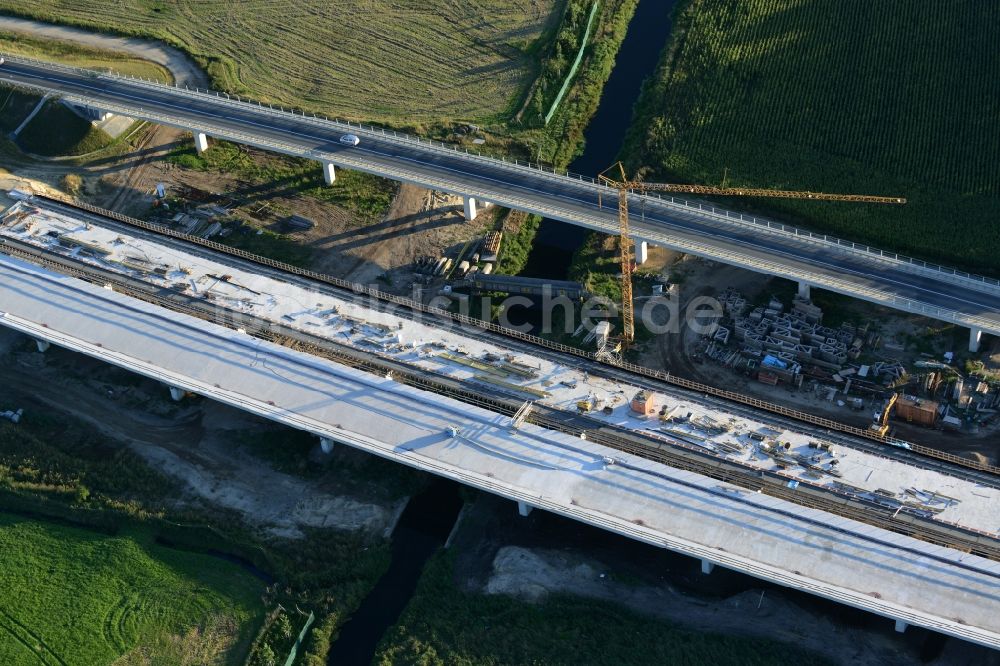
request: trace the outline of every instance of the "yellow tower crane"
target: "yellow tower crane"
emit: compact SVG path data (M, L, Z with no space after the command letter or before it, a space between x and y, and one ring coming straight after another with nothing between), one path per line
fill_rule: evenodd
M597 176L599 181L618 191L620 257L622 276L622 348L626 347L634 340L634 317L632 293L632 272L631 239L629 229L628 193L642 193L660 191L702 195L760 197L887 204L906 204L906 198L864 195L834 194L805 191L782 190L659 183L647 183L637 179L631 180L627 177L623 163L619 161ZM608 176L608 172L617 169L621 179Z

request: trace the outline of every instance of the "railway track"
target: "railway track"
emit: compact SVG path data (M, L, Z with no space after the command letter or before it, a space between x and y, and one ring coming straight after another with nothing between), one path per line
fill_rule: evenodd
M925 517L913 512L894 509L825 487L801 481L797 489L788 488L789 477L716 456L681 440L660 434L646 433L608 424L591 417L535 403L525 420L536 425L577 436L621 452L699 474L743 488L753 493L759 492L938 545L1000 561L1000 539L987 533ZM391 373L395 381L440 394L511 417L524 405L523 399L498 389L472 388L457 380L436 374L408 363L388 358L238 312L225 310L190 295L166 289L62 255L41 250L35 246L10 239L0 239L0 252L100 285L112 285L115 291L173 310L234 329L241 329L254 336L378 375Z

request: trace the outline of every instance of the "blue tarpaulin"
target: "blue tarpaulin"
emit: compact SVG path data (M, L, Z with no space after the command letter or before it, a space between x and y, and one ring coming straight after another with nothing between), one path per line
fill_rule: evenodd
M762 365L780 368L781 369L787 369L787 363L771 355L766 355L762 362Z

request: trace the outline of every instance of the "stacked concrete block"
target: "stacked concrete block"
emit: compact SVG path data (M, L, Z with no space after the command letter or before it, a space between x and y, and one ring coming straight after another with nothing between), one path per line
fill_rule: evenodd
M793 302L792 311L801 316L807 321L814 324L821 323L823 315L822 310L807 299L796 297Z
M750 332L746 334L745 341L746 346L751 349L760 350L764 349L764 336L756 332Z
M740 341L746 340L747 333L753 330L750 321L744 318L739 318L734 321L734 334L736 339Z
M838 365L842 365L846 363L848 359L847 354L846 347L827 344L822 344L819 348L819 358L829 363L833 363Z
M819 365L834 371L852 359L859 358L869 326L857 327L847 324L836 329L822 325L822 310L805 298L795 297L791 311L785 312L782 302L773 297L765 307L757 307L747 312L747 303L737 289L728 288L719 296L724 310L734 323L732 329L717 330L715 340L720 343L733 337L743 344L743 353L749 355L769 353L788 362Z
M719 299L727 316L733 319L742 317L748 306L747 301L738 290L731 287L720 293Z

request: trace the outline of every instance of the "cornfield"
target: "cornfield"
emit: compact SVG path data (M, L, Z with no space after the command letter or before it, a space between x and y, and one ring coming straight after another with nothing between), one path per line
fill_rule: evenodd
M992 2L938 2L931 0L885 0L878 2L831 0L692 0L679 14L672 43L637 108L637 118L626 151L633 167L652 166L656 177L717 185L728 170L729 184L904 196L911 202L903 208L845 204L749 202L791 221L820 231L976 271L1000 274L1000 33L1000 4Z

